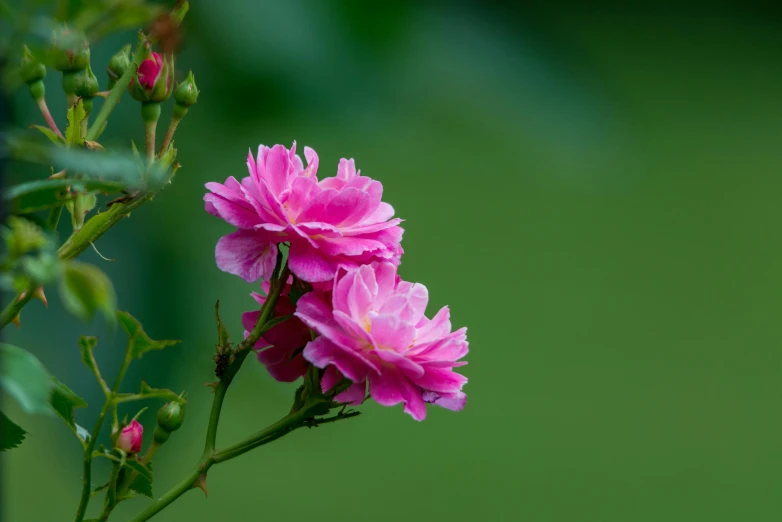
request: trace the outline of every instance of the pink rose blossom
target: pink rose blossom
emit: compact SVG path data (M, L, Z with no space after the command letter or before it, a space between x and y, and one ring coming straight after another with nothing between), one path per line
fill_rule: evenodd
M302 349L311 339L310 329L297 318L294 317L275 326L263 334L261 338L254 347L259 361L264 364L272 377L280 382L292 382L305 374L309 363L302 357ZM294 314L295 309L288 294L291 285L287 285L276 304L274 316L277 317ZM253 311L242 314L242 323L245 329L244 337L247 337L257 321L260 311ZM254 292L250 295L262 306L266 297ZM262 287L268 295L269 284L265 283Z
M250 152L247 161L250 175L240 182L230 176L224 184L207 182L206 187L210 192L204 196L205 209L240 229L220 239L216 248L216 262L221 270L238 275L249 282L269 278L275 265L278 244L287 241L290 245L288 261L291 271L302 280L315 283L333 280L339 266L352 268L375 261L387 261L397 265L403 251L400 244L403 232L391 206L381 201L383 188L380 182L359 174L353 160L341 160L335 177L317 180L318 155L306 146L304 152L308 164L305 169L301 159L295 153L295 141L290 151L280 144L273 147L260 146L255 159Z
M145 59L139 66L137 75L138 81L143 88L150 90L154 87L163 67L163 59L161 54L156 52L152 52L150 58Z
M142 441L143 427L139 422L134 419L121 432L117 442L117 448L128 454L133 454L138 453L141 449Z
M465 327L452 333L448 307L444 307L430 320L424 314L429 299L426 287L397 279L396 266L390 262L339 270L335 280L331 297L322 292L311 292L301 297L297 304L296 316L321 335L304 348L303 356L317 367L326 368L331 380L338 379L330 370L332 366L359 386L368 380L370 396L378 403L389 406L404 402L404 410L417 420L423 420L426 415L425 403L429 402L453 410L462 410L467 398L461 390L468 379L453 370L467 362L457 362L469 352Z

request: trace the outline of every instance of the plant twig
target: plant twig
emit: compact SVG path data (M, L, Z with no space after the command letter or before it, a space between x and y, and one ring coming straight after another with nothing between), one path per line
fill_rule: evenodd
M132 61L113 87L109 93L98 114L84 138L89 141L95 141L107 120L109 115L118 102L123 92L127 89L139 66L147 56L150 48L147 40L143 33L139 32L139 42L134 53Z

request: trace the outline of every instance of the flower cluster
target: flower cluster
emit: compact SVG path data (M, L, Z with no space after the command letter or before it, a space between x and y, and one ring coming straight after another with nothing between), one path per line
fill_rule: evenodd
M206 184L205 210L238 228L218 241L215 259L219 268L251 282L262 280L262 288L268 293L268 281L275 267L279 244L288 245L288 264L292 275L275 308L275 316L295 316L266 331L255 347L260 360L275 379L289 383L304 375L311 364L324 370L320 384L326 392L346 377L353 384L335 398L340 402L358 404L368 395L382 405L404 404L404 410L417 420L426 418L426 402L461 411L467 398L461 389L468 379L454 370L468 351L465 327L452 332L448 307L442 308L431 320L425 316L429 293L424 285L404 281L396 274L403 251L401 245L403 231L391 205L382 201L382 184L356 171L354 160L341 159L335 176L317 180L318 157L312 149L305 147L306 168L296 152L295 142L290 150L281 145L259 147L257 158L250 153L247 162L249 175L240 181L230 176L225 183ZM246 337L258 318L259 311L245 313L242 318ZM292 285L303 282L312 290L293 300ZM261 305L265 298L253 292L253 298Z

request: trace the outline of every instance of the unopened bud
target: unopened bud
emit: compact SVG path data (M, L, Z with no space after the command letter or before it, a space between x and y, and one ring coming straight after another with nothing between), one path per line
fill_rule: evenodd
M116 82L124 73L130 65L130 50L131 46L129 44L125 46L111 58L107 67L107 74L109 79L108 86L109 90L113 88Z
M174 97L176 104L188 108L196 103L200 92L197 88L192 71L190 71L186 79L178 85L174 93Z
M141 451L143 427L135 418L130 424L123 428L117 440L117 448L128 454L135 454Z
M63 72L74 72L83 70L88 66L90 58L90 48L85 34L81 31L75 30L71 30L64 26L54 30L52 41L54 49L54 68Z
M157 422L160 427L169 432L177 431L184 424L184 406L182 403L175 401L171 401L166 404L158 411L157 418Z
M46 67L37 59L26 45L23 48L23 53L21 61L20 74L22 80L28 85L43 80L46 75Z
M76 95L84 99L91 99L95 97L99 89L98 81L89 64L84 70L78 74L75 91Z
M132 97L138 101L145 102L161 102L167 100L171 95L173 88L173 63L167 58L164 59L160 53L154 52L141 63L136 74L129 85L129 91Z

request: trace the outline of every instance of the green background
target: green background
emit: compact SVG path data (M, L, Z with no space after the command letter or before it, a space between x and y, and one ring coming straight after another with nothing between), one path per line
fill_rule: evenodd
M782 11L771 3L712 2L699 8L675 2L616 6L592 2L537 2L521 7L496 3L313 1L287 2L196 1L187 19L186 45L176 64L181 73L192 67L202 94L175 137L182 167L171 186L96 243L110 263L88 250L82 258L100 265L115 281L120 307L136 315L154 338L182 338L180 346L147 356L127 375L128 390L139 380L190 392L186 423L156 459L155 491L159 496L178 480L200 456L209 407L215 332L212 307L218 298L234 338L241 335L240 313L252 308L251 285L214 267L213 246L231 227L202 211L203 183L246 174L246 152L260 143L311 146L320 154L320 176L334 175L339 157L353 157L364 174L384 182L385 198L406 221L401 276L430 288L430 314L448 303L455 327L469 327L468 405L461 414L433 408L425 422L417 423L400 410L368 403L359 418L296 433L209 471L209 498L192 491L157 517L156 521L273 520L474 521L777 521L782 515L782 397L779 306L782 284L779 237L782 145ZM20 448L1 456L4 518L13 521L70 521L77 504L81 470L79 445L56 419L28 418L13 408L9 414L32 433ZM48 311L35 300L24 309L20 331L10 327L5 340L29 349L92 406L77 413L80 424L91 425L101 400L98 388L78 360L78 334L100 334L97 356L106 374L113 376L125 342L122 331L109 331L100 319L87 326L64 314L52 287ZM217 444L226 446L286 413L296 385L278 384L250 360L229 393ZM143 141L137 103L123 97L103 140L109 146ZM16 124L42 123L25 92L12 99ZM123 34L93 47L93 68L97 71L127 38ZM62 125L64 111L57 74L47 77L50 105ZM124 521L148 501L126 501L115 518ZM156 403L142 420L150 441Z

